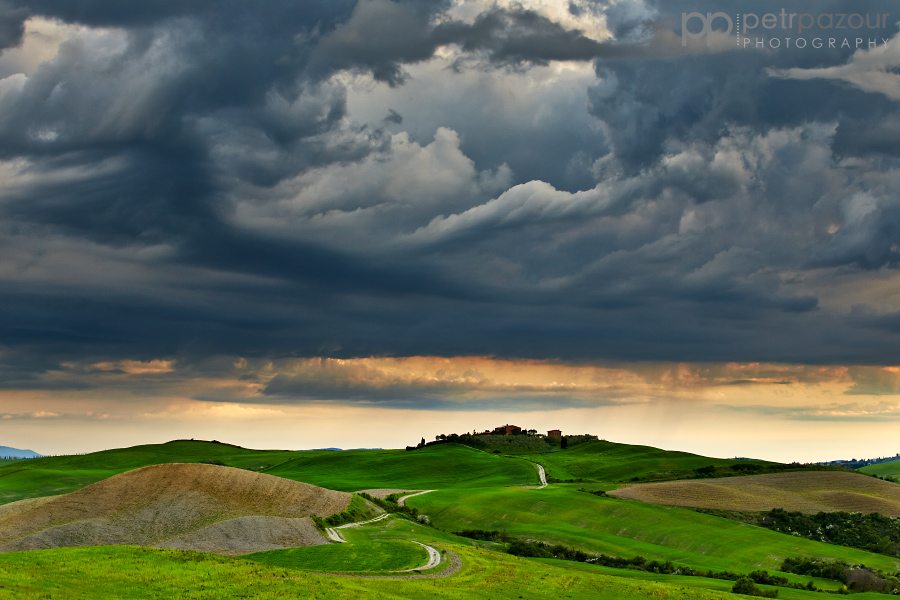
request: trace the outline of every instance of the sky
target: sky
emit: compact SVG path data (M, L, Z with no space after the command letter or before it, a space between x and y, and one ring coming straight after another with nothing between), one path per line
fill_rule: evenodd
M813 461L895 455L900 422L900 12L891 0L520 0L142 0L0 0L0 444L51 454L81 452L182 438L216 439L254 448L401 447L444 433L484 430L506 423L718 456Z

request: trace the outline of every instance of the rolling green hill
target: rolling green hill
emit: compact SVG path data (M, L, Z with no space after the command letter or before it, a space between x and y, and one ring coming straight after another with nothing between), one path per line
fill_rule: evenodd
M580 597L603 598L729 598L732 581L665 575L572 563L519 559L492 550L502 545L460 539L449 532L467 529L504 530L513 537L563 544L589 552L672 562L698 569L747 573L760 568L775 569L786 556L837 559L890 571L896 570L896 558L804 539L689 510L590 494L576 488L610 489L634 478L671 478L711 467L713 476L782 468L774 462L729 460L602 441L580 444L563 451L521 457L500 456L456 444L441 444L413 451L397 450L316 451L303 452L250 450L226 444L197 441L176 441L76 456L50 457L0 465L0 502L66 492L125 471L163 463L215 462L343 491L376 488L438 490L409 500L409 505L429 517L438 530L395 516L366 527L344 530L349 543L272 551L236 559L194 553L106 547L0 554L0 597L12 589L12 597L109 598L169 598L175 589L183 597L203 597L212 589L216 598L320 597L337 599L386 594L398 598L539 598ZM394 570L421 563L423 552L412 540L455 549L464 559L463 571L447 579L406 581L325 577L304 572L312 569L353 572ZM556 484L544 489L524 489L517 486L538 484L537 471L529 459L543 464L551 478L585 480L587 484ZM798 590L779 589L779 598L822 597ZM819 587L835 590L837 582L816 580ZM789 575L790 582L805 584L809 578ZM85 580L91 581L89 594L82 585Z
M413 451L397 450L358 450L339 452L312 452L294 453L288 461L264 472L336 490L349 491L371 488L423 489L442 488L473 488L515 485L535 485L539 483L536 469L531 463L522 459L497 456L456 444L442 444Z
M426 543L460 543L463 539L418 524L401 517L394 516L365 527L347 528L340 530L348 543L277 550L248 554L244 558L272 566L322 572L371 572L390 571L420 567L428 561L427 553L423 547L409 540L414 540Z
M799 538L689 510L609 497L602 498L577 490L574 486L557 485L541 490L506 488L489 488L473 490L441 490L409 499L408 504L427 514L438 528L450 531L469 529L505 530L512 536L568 545L590 552L629 557L637 555L689 565L695 568L748 572L760 567L772 569L788 556L813 556L840 559L892 571L896 569L895 558Z
M273 450L255 450L224 443L195 440L176 440L161 444L142 445L124 448L107 450L81 455L56 456L33 459L18 465L32 469L41 469L48 465L53 469L80 470L104 470L108 469L123 471L151 465L176 462L187 463L215 460L228 463L227 466L252 469L258 469L287 460L295 451Z
M598 569L573 569L567 564L546 564L460 545L445 545L447 549L457 552L464 562L460 573L444 579L364 579L308 574L298 570L265 565L253 561L187 552L125 547L72 548L0 555L0 597L19 598L57 598L71 600L109 600L151 599L168 600L172 598L263 599L316 598L326 600L354 600L365 597L381 597L399 600L441 598L453 600L486 599L494 600L584 598L603 600L643 600L650 598L673 600L721 600L747 598L726 593L732 582L712 582L712 589L685 586L682 580L664 583L618 577ZM819 594L785 591L784 598L822 598Z
M295 453L288 451L271 451L251 450L228 444L187 440L180 440L166 443L108 450L82 455L53 456L14 462L6 465L0 465L0 505L21 499L69 493L90 484L127 471L151 465L169 463L198 463L204 461L216 461L225 465L258 470L285 461Z
M564 451L528 456L544 466L548 477L557 480L587 480L606 483L614 483L636 479L672 479L697 475L694 470L711 466L737 474L758 467L762 470L781 465L771 462L713 458L682 452L665 450L646 446L622 444L602 440L577 445Z
M227 444L200 441L182 440L167 443L101 451L92 454L48 457L0 465L0 504L22 499L67 493L123 472L155 464L212 462L261 472L341 491L352 491L371 488L423 489L468 486L535 485L538 481L535 468L525 460L497 456L455 444L440 445L410 452L403 450L303 451L253 450Z
M900 477L900 461L891 461L893 462L888 462L871 465L858 469L858 472L881 477L885 477L889 476L894 477Z

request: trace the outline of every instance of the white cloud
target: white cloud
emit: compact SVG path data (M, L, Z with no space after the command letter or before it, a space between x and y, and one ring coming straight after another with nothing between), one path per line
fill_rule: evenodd
M582 192L572 193L557 190L549 184L541 181L532 182L515 186L497 198L462 213L436 217L426 226L416 230L408 239L418 242L434 242L480 229L514 227L529 223L562 219L574 219L599 214L612 206L615 198L605 186Z
M256 197L248 202L245 197L235 199L237 206L234 218L238 224L291 235L304 231L330 241L335 231L384 219L382 226L390 231L427 219L436 212L456 207L465 207L477 202L489 192L508 185L510 176L508 167L504 166L494 171L476 171L473 161L462 153L458 133L442 126L435 132L434 139L425 146L414 141L404 132L393 135L388 152L373 154L359 162L347 164L336 163L307 171L296 177L282 182L272 190L256 189L252 191ZM383 239L384 229L372 233ZM361 239L368 237L363 229Z
M769 74L774 77L803 80L818 79L827 79L846 82L866 92L883 94L893 100L900 100L900 76L896 70L900 65L900 36L896 36L887 43L874 48L857 50L846 64L828 67L807 69L800 68L780 69L770 69Z
M25 34L21 45L17 47L4 49L0 55L0 80L14 74L29 76L37 70L40 65L56 57L59 51L60 45L67 40L78 37L89 35L90 29L83 26L63 23L59 21L38 17L32 17L25 22Z

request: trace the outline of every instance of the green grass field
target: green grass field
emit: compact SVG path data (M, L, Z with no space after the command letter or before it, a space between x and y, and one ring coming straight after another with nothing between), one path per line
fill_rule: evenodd
M374 488L428 489L441 488L473 488L516 485L537 485L539 481L535 466L523 459L497 456L456 444L447 444L423 448L415 451L395 450L366 450L335 452L312 452L294 453L292 459L264 472L336 490L347 491Z
M590 565L582 563L574 563L551 559L532 559L540 563L559 566L574 571L621 577L636 581L653 582L662 583L673 587L678 586L688 587L698 591L707 591L730 592L734 582L726 580L699 577L668 575L663 575L640 571L625 571L621 569ZM818 593L773 586L760 585L759 587L766 590L778 589L778 599L797 600L815 598L828 598ZM794 580L813 581L820 589L835 588L834 581L798 577ZM877 594L854 594L854 598L869 598L884 597ZM736 596L744 599L748 596ZM734 597L731 593L727 597Z
M889 476L900 477L900 461L892 461L894 462L889 462L871 465L858 469L858 472L881 477Z
M195 463L203 461L218 461L228 465L243 468L258 469L286 461L295 453L287 451L265 451L244 449L233 445L196 441L174 441L163 444L146 445L102 451L84 455L53 456L14 462L6 465L0 463L0 504L28 498L68 493L120 473L150 465L169 463Z
M334 572L370 572L393 571L412 568L426 564L427 554L424 548L410 542L400 541L374 541L363 544L348 539L348 543L298 548L286 550L275 550L247 555L248 559L273 566L311 571Z
M710 466L725 466L754 464L765 465L777 464L764 461L745 461L730 459L718 459L683 452L669 451L651 447L616 443L605 441L597 441L577 445L564 451L529 456L530 459L541 464L545 467L548 476L558 480L581 479L611 484L637 477L643 477L655 474L670 475L686 474L695 469Z
M243 449L233 445L196 441L174 441L163 444L138 446L83 455L48 457L0 465L0 504L27 498L63 494L126 471L154 464L217 461L228 466L251 469L340 491L380 488L424 489L469 486L535 485L539 482L534 466L522 459L497 456L455 444L430 447L410 452L402 450L304 451L271 451Z
M897 568L895 558L799 538L689 510L613 498L601 498L579 491L573 486L552 486L542 490L491 488L475 490L443 490L409 499L408 504L429 515L436 526L448 531L467 529L505 530L512 536L568 545L590 552L629 557L638 555L703 569L730 570L747 573L758 568L775 569L784 558L791 556L811 556L840 559L891 571Z
M500 544L471 541L449 533L463 529L504 530L516 537L564 544L590 552L629 557L637 555L701 569L747 573L762 567L773 571L786 556L804 556L845 560L889 571L898 570L896 558L811 541L689 510L587 494L577 488L609 489L634 476L685 472L710 465L725 466L747 463L599 441L527 458L543 464L552 478L589 480L588 484L555 484L540 490L514 487L539 483L533 463L517 456L499 456L454 444L438 445L410 452L404 450L291 452L250 450L224 444L195 441L179 441L76 456L49 457L0 465L0 502L66 492L130 469L159 463L215 461L343 491L373 488L438 489L408 502L429 517L437 528L427 527L399 515L366 526L341 530L349 543L263 552L238 558L130 547L75 548L0 554L0 598L303 598L344 599L374 595L389 598L670 598L729 599L732 582L698 577L667 576L563 561L520 559L502 553ZM463 571L445 580L392 580L314 575L308 571L380 574L425 564L426 552L412 540L438 547L455 549L464 559ZM822 598L809 592L779 589L779 598ZM837 589L837 582L816 580L819 588ZM787 575L792 582L805 583L809 578Z
M243 558L269 565L309 571L358 573L363 572L386 572L417 567L427 564L428 556L426 550L411 540L431 545L451 543L457 544L466 540L421 525L399 515L395 515L367 526L340 529L347 543L261 552L248 555Z
M51 598L60 600L203 599L264 599L299 598L335 600L381 597L396 600L442 598L457 600L476 598L505 600L523 598L549 600L590 598L604 600L643 600L650 598L673 600L718 600L745 598L722 591L718 588L690 587L682 579L663 582L616 576L595 567L580 570L567 563L547 564L462 545L446 545L463 559L463 567L456 575L443 579L367 579L314 575L239 558L230 558L196 553L129 547L102 547L47 550L0 555L0 597L24 600ZM821 598L819 594L801 593L804 598Z

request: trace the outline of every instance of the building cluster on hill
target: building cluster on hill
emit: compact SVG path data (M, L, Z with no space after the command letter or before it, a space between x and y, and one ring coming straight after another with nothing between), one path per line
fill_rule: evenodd
M496 427L492 430L485 430L481 432L473 431L472 435L526 435L539 436L538 430L532 429L525 430L515 425L506 424L501 426ZM544 437L551 438L562 438L562 431L558 429L550 429ZM584 434L580 437L588 437L597 438L590 434Z
M472 435L533 435L531 436L539 435L537 430L533 429L525 430L515 425L506 424L494 428L493 430L488 429L480 432L474 431L473 430ZM562 437L562 430L554 429L549 431L545 437L556 438Z
M543 443L564 447L572 444L598 440L597 435L585 434L570 436L563 436L562 431L558 429L549 429L546 435L540 434L534 429L524 429L515 425L507 424L481 431L474 430L470 433L458 434L454 433L437 435L434 441L428 442L423 438L417 446L406 446L407 451L428 446L447 443L458 443L478 448L497 445L488 441L499 436L513 436L519 440L529 439L534 440L530 445L536 444L541 447L546 447Z

